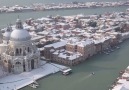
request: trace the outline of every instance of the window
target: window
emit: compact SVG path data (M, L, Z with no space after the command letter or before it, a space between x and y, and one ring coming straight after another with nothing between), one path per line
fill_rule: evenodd
M16 62L16 64L22 64L20 62Z
M30 48L28 46L28 52L30 52Z
M21 55L22 50L20 47L20 53Z
M17 47L16 52L16 54L19 54L19 51Z

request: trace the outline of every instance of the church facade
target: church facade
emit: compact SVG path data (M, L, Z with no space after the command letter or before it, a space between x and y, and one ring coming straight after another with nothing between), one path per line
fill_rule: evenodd
M2 41L3 41L0 45L1 61L1 62L3 66L4 70L10 73L18 73L27 72L39 67L40 61L40 52L35 45L34 42L31 41L31 37L28 31L24 29L23 30L23 26L22 23L20 19L17 19L15 28L13 31L11 27L8 27L4 34L3 35Z

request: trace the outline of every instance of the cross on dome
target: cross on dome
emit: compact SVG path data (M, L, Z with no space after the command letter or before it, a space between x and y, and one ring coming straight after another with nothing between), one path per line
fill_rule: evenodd
M16 21L16 28L19 29L23 29L23 25L21 20L18 18Z

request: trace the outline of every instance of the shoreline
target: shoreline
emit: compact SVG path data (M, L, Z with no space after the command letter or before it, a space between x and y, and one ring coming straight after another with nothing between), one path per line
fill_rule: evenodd
M68 67L61 65L57 64L53 64L57 66L56 68L54 65L53 67L53 65L52 65L48 63L44 65L39 68L36 69L31 71L32 72L25 72L20 74L14 75L16 74L9 75L2 78L0 78L0 82L11 82L13 83L8 83L0 84L0 89L5 90L6 90L6 87L10 89L21 89L27 86L37 80L42 79L46 77L59 72L60 70L57 68L58 67L62 68L63 69L67 68ZM15 81L16 81L18 82L13 82ZM44 62L46 61L41 61ZM43 69L43 73L42 71ZM52 69L53 68L55 69ZM13 78L13 81L12 80Z
M93 9L100 8L115 7L125 6L129 6L129 1L119 1L117 2L78 2L64 3L54 4L56 3L47 4L39 3L35 3L29 6L22 6L18 5L10 6L6 6L0 7L0 14L5 13L17 13L21 12L22 13L29 12L44 11L50 11L55 10L53 11L63 10L67 10L82 9L91 9L95 8Z
M129 65L126 69L119 72L119 76L114 82L109 89L110 90L122 90L120 89L124 90L129 89L129 85L128 87L129 83Z

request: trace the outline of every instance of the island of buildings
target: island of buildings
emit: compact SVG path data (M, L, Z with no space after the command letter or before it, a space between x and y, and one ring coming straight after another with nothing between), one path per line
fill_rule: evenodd
M100 53L110 54L107 52L113 51L112 48L117 46L119 43L128 38L129 38L129 24L128 20L129 16L128 17L128 12L121 12L119 13L108 13L101 15L89 15L85 16L85 15L65 16L58 16L54 17L50 16L37 19L38 20L30 19L26 20L25 27L30 32L33 37L32 39L33 39L37 46L40 50L42 58L44 58L48 61L54 62L66 65L71 65L69 66L75 65L87 60L89 58L95 54Z
M129 38L129 23L128 18L129 20L128 9L127 12L113 13L106 13L102 15L84 15L64 16L59 16L59 15L55 17L49 16L45 18L45 17L40 18L35 20L31 18L26 20L23 24L23 27L20 27L22 29L28 30L32 38L31 39L35 44L32 43L32 45L29 42L30 39L28 34L25 34L26 35L23 39L23 40L28 39L25 41L29 43L26 44L24 40L23 44L24 45L17 43L14 42L19 40L21 39L14 40L15 38L13 40L13 36L18 36L19 35L15 35L15 27L19 29L20 28L17 26L13 25L1 30L3 34L3 44L5 48L7 43L7 48L6 53L3 53L4 49L2 50L1 48L1 54L2 52L1 58L3 59L8 56L8 59L13 58L9 56L16 56L20 54L24 56L28 52L35 54L37 52L33 45L36 45L40 51L41 54L40 54L42 58L50 62L54 62L66 65L71 65L69 66L75 65L87 60L89 58L94 55L98 53L102 53L109 54L108 52L113 51L112 48L117 46L119 43L128 38ZM39 58L34 55L34 57L38 59ZM24 32L19 30L22 34ZM21 48L20 49L20 44L23 47ZM12 46L14 45L13 44L19 44L17 45ZM26 63L22 63L23 66ZM23 36L21 35L22 38L24 36L24 33ZM29 47L24 47L26 46L31 46ZM29 58L23 57L27 59ZM1 47L3 48L2 44ZM30 50L33 49L35 50Z
M63 3L58 3L60 4L53 3L47 4L39 3L35 3L29 6L13 5L15 6L4 6L0 7L0 13L11 13L16 12L14 13L19 12L24 12L37 11L41 11L56 10L66 10L73 9L88 8L93 8L108 7L112 7L125 6L129 6L129 1L120 1L116 2L79 2Z
M16 25L11 25L6 28L2 29L1 28L0 43L1 41L0 48L0 52L1 58L0 62L6 72L11 73L21 73L26 71L30 71L35 68L38 68L40 61L39 62L40 57L48 62L54 62L66 65L73 66L85 61L92 56L98 53L102 53L109 54L109 52L113 51L113 48L118 48L117 45L126 39L129 38L129 15L128 8L126 12L122 12L106 13L102 15L85 15L79 14L81 15L67 16L59 16L59 15L54 17L52 16L44 17L37 19L36 20L31 18L26 20L23 24L22 24L21 20L17 19ZM37 46L38 48L35 47Z

